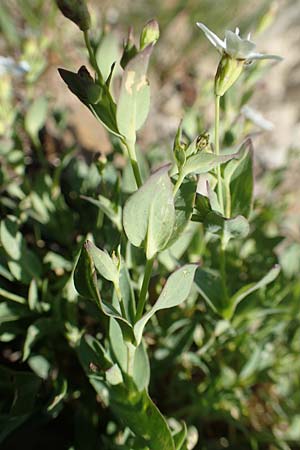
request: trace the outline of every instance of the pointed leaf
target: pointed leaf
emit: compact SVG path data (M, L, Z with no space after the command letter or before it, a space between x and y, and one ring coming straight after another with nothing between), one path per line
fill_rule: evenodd
M122 134L130 141L135 141L135 135L137 130L140 129L147 117L150 105L150 90L147 78L146 77L149 61L153 48L153 44L149 44L144 50L139 52L135 57L130 60L126 67L123 75L119 98L117 106L117 113L116 113L118 128L121 134Z
M194 276L197 266L196 264L187 264L176 271L169 277L158 299L155 304L134 326L134 332L138 345L141 341L143 332L145 326L149 320L157 311L177 306L187 299L191 289L194 278Z
M200 174L206 173L218 166L232 159L237 157L237 154L223 155L217 155L212 153L204 152L198 152L198 153L189 157L186 162L183 168L183 174L186 176L191 173Z
M145 390L140 392L132 386L130 389L127 387L119 385L111 388L110 393L110 405L113 411L132 432L142 441L143 445L151 450L175 450L174 444L171 433L166 421Z
M102 250L98 248L90 241L86 241L85 245L86 245L87 250L91 256L93 260L95 267L97 271L101 276L107 280L112 282L118 284L119 280L119 274L118 270L111 257L107 253Z
M133 194L126 202L123 213L123 223L125 231L130 242L134 245L138 247L145 243L147 259L151 259L155 254L166 246L173 230L175 219L175 210L173 196L173 186L168 175L168 167L163 167L153 174L140 189Z
M275 265L260 281L248 284L242 288L231 297L230 302L230 307L225 311L224 316L226 319L230 319L233 315L236 308L241 301L249 295L259 289L267 285L275 280L279 274L281 269L279 265Z
M253 148L251 140L249 138L241 147L239 151L240 157L239 159L231 160L226 166L224 172L224 179L230 191L231 199L231 216L235 216L240 214L248 218L252 209L253 197L253 186L254 182L253 177Z
M124 339L128 340L135 341L132 327L129 323L116 309L113 305L102 300L98 289L94 263L93 259L89 251L90 245L85 243L83 247L74 272L74 282L77 292L84 297L95 300L103 314L109 317L112 317L116 319L121 327Z

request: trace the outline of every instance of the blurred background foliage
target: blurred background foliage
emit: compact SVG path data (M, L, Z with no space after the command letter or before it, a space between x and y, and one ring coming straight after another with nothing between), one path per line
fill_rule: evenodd
M291 0L281 1L244 0L90 1L90 5L94 27L93 41L102 65L119 56L129 25L139 31L148 18L156 17L160 24L161 37L152 62L150 76L153 103L150 117L140 136L139 147L148 150L144 163L146 171L168 157L179 121L184 116L185 132L191 136L212 126L212 81L217 59L195 26L196 21L202 21L219 34L238 25L243 33L254 31L261 50L284 55L285 61L274 69L263 65L251 66L223 105L223 146L236 145L240 133L254 138L257 200L250 233L246 241L231 248L229 258L230 282L235 285L260 279L279 258L283 270L276 282L241 305L232 324L219 319L194 292L185 306L161 315L150 324L146 338L150 353L152 370L151 395L166 416L188 422L191 447L202 450L235 449L300 449L300 324L299 303L300 294L299 111L299 2ZM0 182L1 186L0 263L0 445L4 450L25 449L128 449L128 433L109 411L104 390L96 395L82 367L88 348L81 339L81 332L102 339L102 326L96 307L79 299L70 280L80 245L89 233L110 251L118 245L117 218L114 227L98 208L82 199L82 195L95 197L104 192L112 201L119 192L118 177L122 171L125 190L128 172L119 147L65 88L57 73L60 65L74 71L88 60L78 29L58 14L54 3L41 0L2 0L0 4L0 55L29 63L31 69L22 77L0 70ZM215 243L205 240L201 231L193 234L190 246L180 258L212 266L217 257ZM174 255L165 255L157 267L152 284L153 297L174 263ZM138 255L133 255L133 266L137 266L136 280L138 284ZM256 113L256 108L265 115L266 121Z

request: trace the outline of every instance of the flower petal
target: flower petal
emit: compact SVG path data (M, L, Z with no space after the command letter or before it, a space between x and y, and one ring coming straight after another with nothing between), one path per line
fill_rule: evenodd
M219 51L220 51L222 54L224 49L225 51L225 42L221 40L218 36L206 27L203 23L197 22L196 24L205 34L207 38L217 49Z
M281 61L284 59L280 56L271 54L266 54L256 53L255 52L248 54L247 59L248 60L263 60L265 59Z
M231 31L227 30L225 33L226 51L231 57L238 59L247 59L249 54L255 49L256 45L251 41L247 39L242 39L235 33Z

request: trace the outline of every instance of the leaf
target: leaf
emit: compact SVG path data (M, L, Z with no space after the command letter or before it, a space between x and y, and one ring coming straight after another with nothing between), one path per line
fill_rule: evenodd
M220 276L218 272L200 267L196 271L195 277L194 281L197 289L203 298L212 309L216 313L221 313L222 309L222 285Z
M16 260L21 257L22 249L22 245L24 245L22 234L18 230L18 226L17 219L13 216L7 216L7 218L1 221L0 230L0 235L1 243L5 250L8 255L12 258Z
M136 131L141 128L147 117L150 106L150 90L147 78L146 77L149 61L153 48L153 44L149 44L144 50L139 52L135 57L130 60L125 69L123 74L116 114L118 128L121 134L125 136L128 141L134 142Z
M206 216L203 222L205 227L207 231L220 236L224 235L224 242L227 243L232 238L243 238L247 236L250 230L248 221L242 216L238 216L234 218L230 219L225 218L220 214L214 211L210 211Z
M76 348L76 351L80 362L87 375L93 373L93 370L104 371L109 369L113 364L104 348L102 346L95 338L90 335L83 335L80 339Z
M23 362L27 360L35 343L46 336L54 334L57 330L57 326L52 318L39 318L32 324L28 328L24 344L23 351Z
M187 250L196 232L200 230L198 224L190 222L184 232L171 246L161 252L158 256L158 260L166 267L169 272L172 272L178 265L179 260Z
M199 174L207 173L214 168L232 159L237 157L237 154L223 155L218 156L212 153L200 152L196 154L189 157L186 162L181 172L186 176L192 173Z
M236 308L241 301L249 295L259 289L267 285L275 280L279 274L281 269L279 265L275 265L260 281L248 284L235 293L230 299L230 304L229 308L225 311L223 316L227 319L231 319L234 313Z
M113 411L132 432L136 435L149 450L175 450L174 444L171 433L166 421L145 390L139 392L132 384L130 387L122 385L114 386L110 391L110 405Z
M187 428L185 423L183 421L182 425L182 429L177 432L173 437L174 442L175 446L175 450L182 450L186 440L187 436Z
M42 96L38 96L30 106L26 113L25 120L25 128L28 133L35 142L38 137L38 133L45 123L46 122L48 106L48 102L46 98Z
M132 327L129 323L112 304L109 304L101 299L97 284L97 278L95 272L95 267L94 262L89 250L90 248L89 244L85 243L83 246L74 271L74 284L78 293L84 297L95 300L103 314L108 317L112 317L116 319L121 327L124 339L134 342L135 340Z
M113 282L115 284L119 284L119 274L118 270L111 257L107 253L102 250L98 248L90 241L86 241L85 245L88 252L92 258L96 269L99 274L104 278L109 281Z
M96 56L97 63L103 76L106 81L110 74L111 68L114 63L120 59L119 43L117 36L113 33L108 33L103 36L97 49Z
M145 343L142 341L139 345L135 350L134 360L133 373L133 379L139 391L141 391L148 388L150 380L150 365L148 355L145 347Z
M166 247L172 233L175 221L175 210L173 196L173 186L168 175L168 165L157 171L147 180L145 184L128 199L123 210L123 223L126 234L129 240L134 246L139 247L144 243L147 259L153 258L157 252Z
M253 183L254 185L253 176L253 148L251 139L247 139L242 145L239 151L240 157L241 158L229 161L224 170L224 180L230 192L231 200L231 216L242 215L248 218L252 209L253 199Z
M110 385L114 386L122 383L123 381L123 377L119 367L116 363L112 367L107 370L105 374L106 376L106 380Z
M121 258L121 265L119 277L119 283L121 294L123 301L126 313L131 323L133 324L136 312L136 308L134 292L131 281L129 272L123 260Z
M82 195L81 198L85 200L98 207L116 226L119 231L123 230L122 229L122 211L120 206L118 206L117 211L115 210L114 206L110 200L103 196L99 195L97 199L93 199L93 198Z
M26 299L12 292L7 291L1 288L0 289L0 297L2 297L6 299L10 300L14 302L22 304L26 304L27 303Z
M169 277L158 299L154 305L134 326L134 333L138 344L141 342L143 331L146 324L153 315L159 310L173 307L178 305L185 301L189 294L192 286L197 265L195 264L187 264L176 271Z
M182 184L179 189L175 197L175 221L172 233L167 244L167 248L177 241L186 228L190 220L192 215L196 192L197 184L196 180L190 180L186 179Z
M14 303L1 302L0 305L0 325L7 322L17 321L32 316L32 312L25 305L18 303L12 302Z
M96 85L91 76L82 77L79 73L72 72L61 68L58 70L60 75L72 93L78 97L81 102L87 106L96 118L100 120L107 129L114 134L120 137L116 121L116 106L108 90L105 86L101 86ZM100 91L96 91L96 89L103 89Z

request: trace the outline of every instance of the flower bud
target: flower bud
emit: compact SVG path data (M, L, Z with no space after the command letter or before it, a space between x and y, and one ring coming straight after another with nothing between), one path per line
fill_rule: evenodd
M140 49L142 50L150 44L155 44L157 41L159 37L159 26L157 21L153 19L152 19L145 25L142 31L140 38Z
M245 60L236 59L232 58L228 55L224 54L221 59L219 64L215 78L215 88L214 86L215 95L219 96L223 96L229 88L233 85L240 75L243 69L244 64Z
M72 21L83 31L87 31L90 27L90 16L85 0L56 0L56 3L63 15Z

